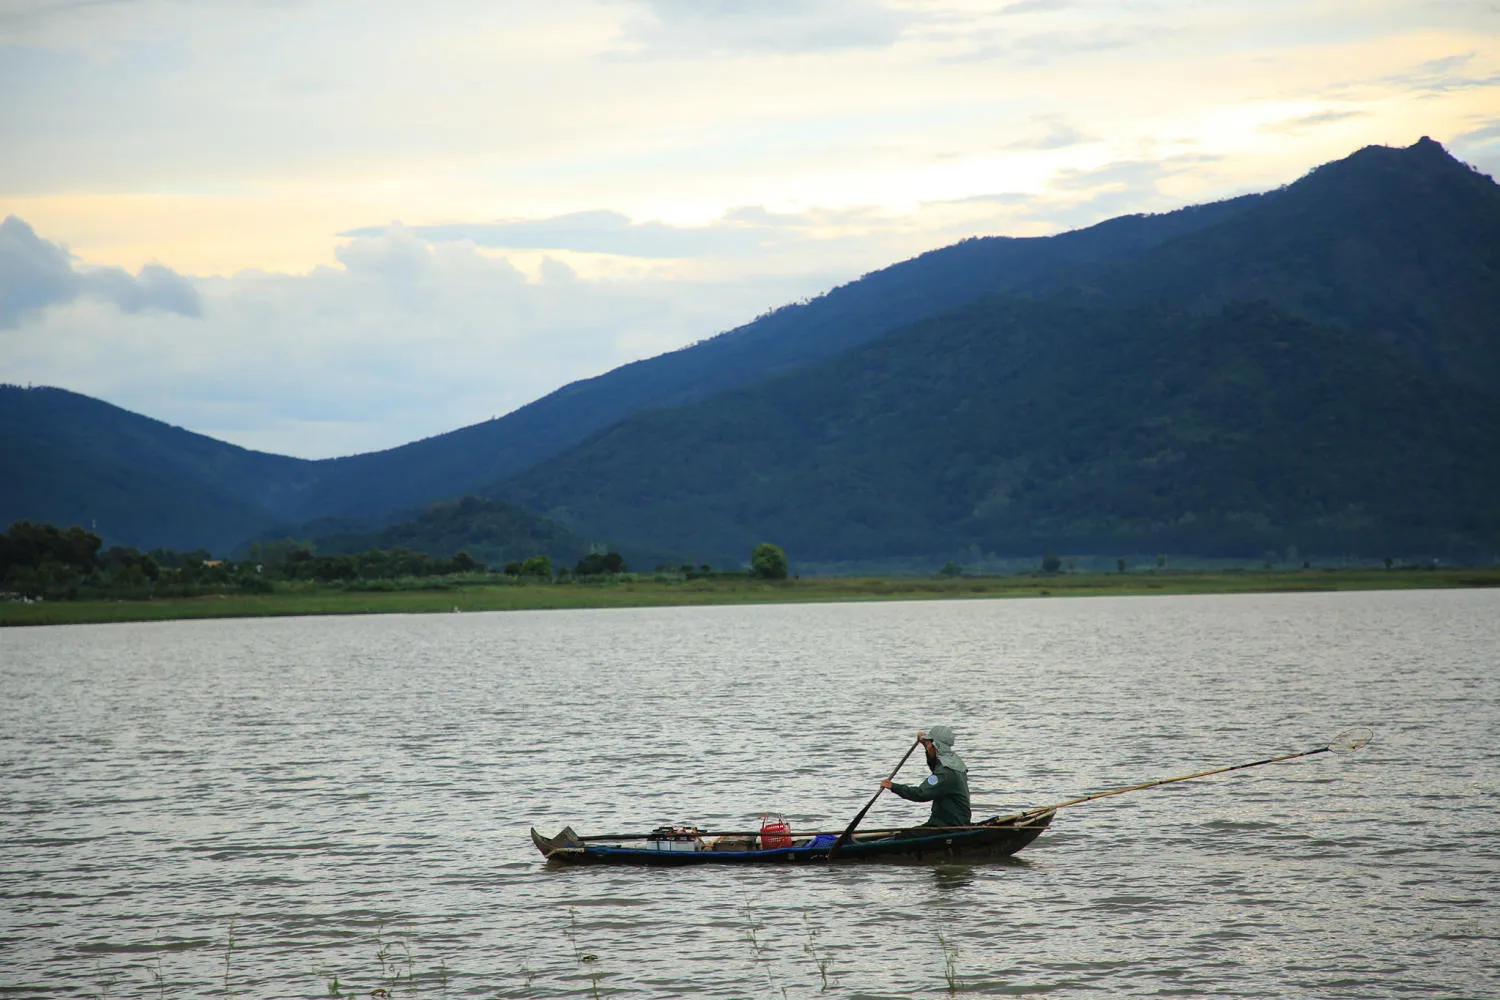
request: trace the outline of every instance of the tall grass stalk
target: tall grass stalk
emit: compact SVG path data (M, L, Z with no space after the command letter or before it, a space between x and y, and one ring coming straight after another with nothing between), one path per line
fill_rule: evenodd
M101 1000L108 998L113 987L120 977L119 971L111 971L101 986L97 997ZM103 972L100 961L96 959L95 964L95 974L98 975Z
M223 995L227 997L231 996L229 985L231 966L231 958L234 947L235 939L234 935L236 918L230 917L224 957Z
M808 913L805 909L802 914L803 922L807 940L803 947L804 952L811 957L817 967L821 982L820 992L827 992L829 985L829 969L832 963L832 957L818 950L817 939L820 935L821 931L812 927Z
M749 902L745 901L739 906L738 911L741 918L741 929L752 950L752 965L759 967L765 978L769 989L779 991L784 1000L789 995L786 986L778 982L771 964L765 957L769 947L760 940L759 933L765 928L765 924L755 914Z
M938 939L944 958L944 975L950 995L957 994L959 987L956 969L959 950L938 931Z
M155 965L142 963L143 968L152 979L160 998L166 998L166 986L162 968L162 958L159 953L155 958Z
M569 907L569 927L564 932L573 949L575 961L586 970L590 983L592 997L597 1000L601 997L599 985L604 975L603 970L598 967L599 958L596 954L584 952L578 944L578 927L576 910Z

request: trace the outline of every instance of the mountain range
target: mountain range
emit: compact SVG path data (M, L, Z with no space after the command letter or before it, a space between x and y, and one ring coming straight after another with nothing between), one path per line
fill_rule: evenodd
M1304 552L1493 552L1500 543L1500 478L1494 460L1500 433L1500 188L1425 139L1408 148L1368 147L1274 191L1153 216L1129 216L1049 238L974 238L892 266L698 344L567 386L504 417L382 452L315 462L247 451L59 389L0 388L0 523L23 518L96 527L110 543L223 550L279 532L370 539L431 504L473 493L519 505L556 524L527 523L530 543L591 538L637 552L723 560L769 538L806 558L855 560L974 551L1018 555L1054 550L1255 555L1295 545ZM508 551L492 531L486 552Z

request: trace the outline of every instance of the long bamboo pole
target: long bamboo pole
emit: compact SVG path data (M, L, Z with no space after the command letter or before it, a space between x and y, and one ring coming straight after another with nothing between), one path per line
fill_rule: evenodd
M1159 786L1238 770L1307 757L1332 751L1329 745L1317 749L1289 754L1257 761L1212 769L1176 777L1160 779L1111 790L1078 797L1051 805L999 818L997 823L1004 823L1038 815L1061 808L1108 797Z

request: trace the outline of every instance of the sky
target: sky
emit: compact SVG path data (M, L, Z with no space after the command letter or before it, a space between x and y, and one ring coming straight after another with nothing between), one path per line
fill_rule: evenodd
M1409 145L1425 134L1488 174L1500 174L1500 0L1009 0L580 0L392 3L279 0L0 0L0 382L62 386L245 447L315 459L386 448L501 415L570 382L698 341L902 259L975 235L1045 236L1127 213L1159 211L1277 186L1368 144Z

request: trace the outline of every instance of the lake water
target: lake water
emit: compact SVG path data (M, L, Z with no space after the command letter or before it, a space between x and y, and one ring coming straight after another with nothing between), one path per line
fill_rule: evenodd
M1500 985L1500 591L849 604L187 622L0 630L0 996L308 997L385 988L395 997L900 997L980 995L1263 997L1499 997ZM980 816L1059 801L1078 794L1321 746L1347 726L1374 728L1368 748L1120 796L1059 811L1051 831L1007 864L549 870L526 831L615 832L681 821L735 830L782 811L796 830L843 827L925 725L955 728ZM872 828L918 821L926 808L884 796L864 822Z

